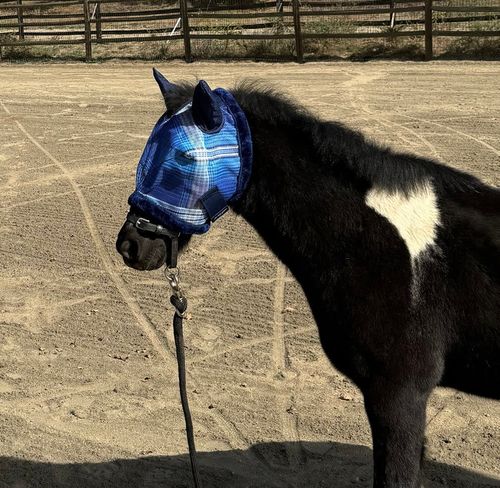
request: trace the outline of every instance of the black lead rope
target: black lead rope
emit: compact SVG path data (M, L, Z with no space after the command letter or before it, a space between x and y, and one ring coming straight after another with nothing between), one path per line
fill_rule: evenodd
M185 420L186 433L189 451L192 474L195 488L202 488L197 461L193 427L187 393L186 380L185 354L183 332L183 320L186 314L187 306L187 301L179 287L178 272L177 268L166 268L166 277L172 289L172 293L170 300L176 311L173 318L173 327L178 369L179 387L181 402Z
M194 484L194 488L202 488L197 461L193 427L186 388L186 377L185 356L183 332L183 320L186 315L187 305L187 301L180 288L179 283L179 272L177 267L178 247L178 239L180 234L160 225L152 223L151 221L130 211L127 216L127 220L138 229L143 231L163 238L166 246L166 261L165 276L172 290L172 294L170 300L175 309L173 324L174 336L178 369L179 387L181 402L185 420L187 439Z

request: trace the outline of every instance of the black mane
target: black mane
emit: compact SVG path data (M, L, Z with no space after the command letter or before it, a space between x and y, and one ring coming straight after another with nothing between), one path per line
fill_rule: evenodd
M282 93L261 83L243 82L232 91L245 113L257 123L264 123L269 126L278 128L291 127L301 134L304 144L308 143L315 152L315 161L327 167L341 166L346 169L353 172L355 176L367 182L369 186L374 185L392 191L409 191L423 182L431 180L436 189L452 191L474 190L485 186L482 182L470 175L437 162L431 159L398 152L370 141L361 132L353 130L338 122L322 120L311 112Z

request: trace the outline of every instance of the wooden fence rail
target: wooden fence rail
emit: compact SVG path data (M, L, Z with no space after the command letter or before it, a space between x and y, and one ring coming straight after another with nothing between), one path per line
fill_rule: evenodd
M178 0L177 6L164 6L151 0L137 0L137 4L124 11L108 11L123 0L67 0L43 2L20 0L0 0L0 58L2 47L22 46L80 44L85 48L85 60L91 62L93 45L124 42L183 41L184 57L188 63L192 60L192 40L294 40L296 61L303 62L306 48L304 40L319 39L358 39L404 37L423 37L426 60L433 59L433 40L438 36L482 37L489 36L500 37L500 5L452 6L445 0L290 0L281 3L273 0L251 3L224 5L216 1L214 6L194 7L185 0ZM335 19L345 19L351 30L325 30ZM323 30L309 31L317 23L322 24ZM464 30L464 23L474 23L474 28ZM480 22L486 23L484 28L476 28ZM448 23L448 30L442 27Z

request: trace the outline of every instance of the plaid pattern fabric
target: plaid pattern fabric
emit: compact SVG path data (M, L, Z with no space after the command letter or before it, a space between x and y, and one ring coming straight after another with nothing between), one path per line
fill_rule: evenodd
M210 220L200 200L208 191L217 188L226 203L242 193L250 174L251 154L251 141L248 125L243 113L232 96L224 90L219 89L214 91L221 100L221 108L224 122L216 133L203 132L194 122L190 102L171 117L162 116L154 128L138 164L136 179L136 189L129 199L129 204L141 210L159 223L171 229L190 234L206 232L210 225Z

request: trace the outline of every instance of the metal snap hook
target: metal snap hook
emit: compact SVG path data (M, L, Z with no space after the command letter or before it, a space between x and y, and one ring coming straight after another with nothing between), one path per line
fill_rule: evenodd
M172 292L171 302L176 309L176 314L182 318L186 317L187 313L187 301L180 287L180 273L178 268L169 268L167 265L165 268L165 276L170 287Z
M170 286L174 292L176 292L180 291L180 285L179 281L180 275L178 267L170 268L166 266L165 269L165 276Z

